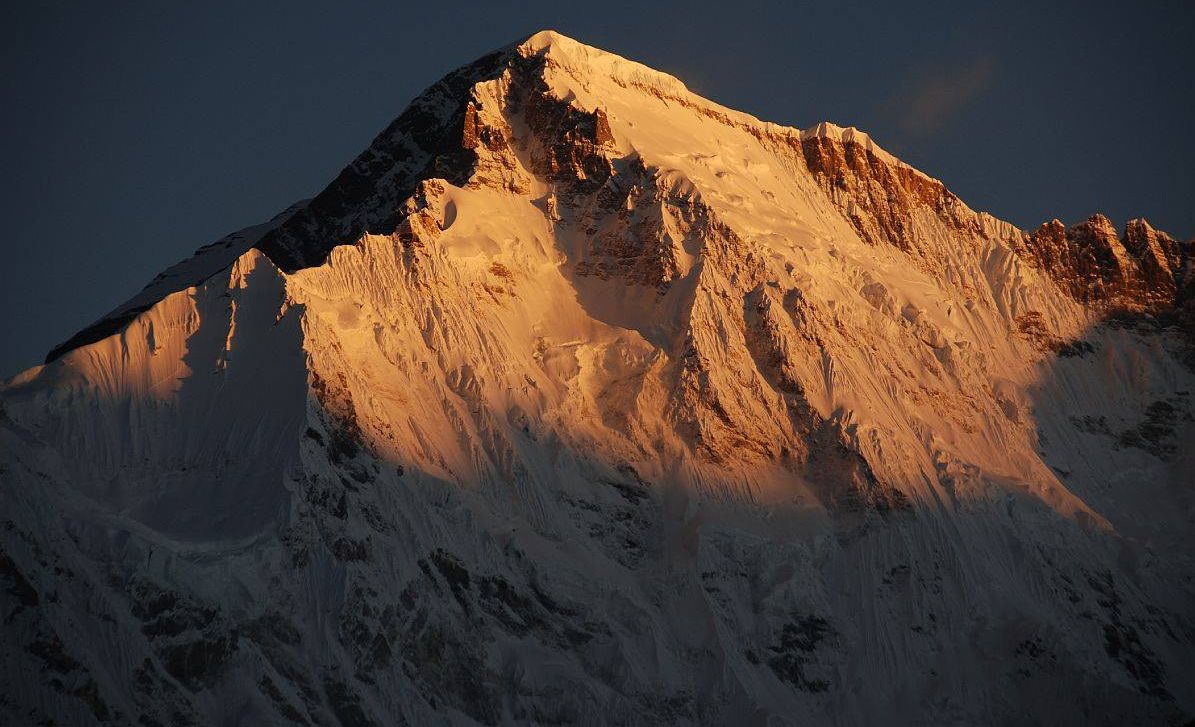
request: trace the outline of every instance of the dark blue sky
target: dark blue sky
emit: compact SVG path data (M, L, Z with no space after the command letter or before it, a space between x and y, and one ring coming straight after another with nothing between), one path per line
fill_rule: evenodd
M7 10L0 53L0 104L4 117L0 248L0 377L37 363L49 348L135 292L161 269L229 231L267 219L292 201L315 193L421 90L447 71L518 37L546 27L677 75L698 93L769 120L804 128L824 119L865 129L885 147L945 183L971 205L1026 227L1056 216L1070 223L1102 210L1120 226L1130 216L1144 216L1182 238L1195 235L1195 5L1187 1L1001 3L708 2L446 3L427 1L409 4L373 2L29 3Z

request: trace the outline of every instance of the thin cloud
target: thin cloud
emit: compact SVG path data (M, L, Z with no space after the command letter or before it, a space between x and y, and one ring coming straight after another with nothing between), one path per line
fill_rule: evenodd
M954 64L934 70L909 83L904 91L891 98L886 105L904 131L913 134L929 134L945 128L967 105L980 96L992 85L996 76L996 63L992 56L981 56L967 62Z

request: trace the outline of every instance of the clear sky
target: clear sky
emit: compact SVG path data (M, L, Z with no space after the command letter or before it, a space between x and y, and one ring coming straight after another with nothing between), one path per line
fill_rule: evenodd
M39 362L47 350L137 291L163 268L228 232L267 219L293 201L316 193L419 92L449 70L517 38L547 27L678 76L695 92L765 119L803 128L825 119L866 129L884 147L945 183L968 203L1027 228L1054 217L1073 223L1101 210L1118 224L1139 215L1183 238L1195 235L1195 2L836 2L755 4L748 2L463 2L58 2L17 3L6 11L0 57L1 160L0 171L0 377Z

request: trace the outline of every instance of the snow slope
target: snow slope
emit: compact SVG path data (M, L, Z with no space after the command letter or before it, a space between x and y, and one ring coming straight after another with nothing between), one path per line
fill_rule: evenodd
M761 121L693 95L676 79L546 30L457 71L428 90L320 195L153 287L0 391L2 713L12 722L207 724L581 723L586 724L1169 724L1194 712L1191 554L1195 374L1186 358L1191 248L1138 225L1110 239L1099 224L1028 233L966 206L938 182L890 156L860 131L822 124L804 132Z

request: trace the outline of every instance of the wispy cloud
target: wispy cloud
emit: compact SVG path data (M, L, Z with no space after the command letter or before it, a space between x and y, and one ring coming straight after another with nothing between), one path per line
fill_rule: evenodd
M911 134L926 134L935 132L947 126L966 106L985 92L993 84L997 71L995 58L985 55L928 71L912 79L903 90L894 95L885 105L889 113L893 115L902 129Z

